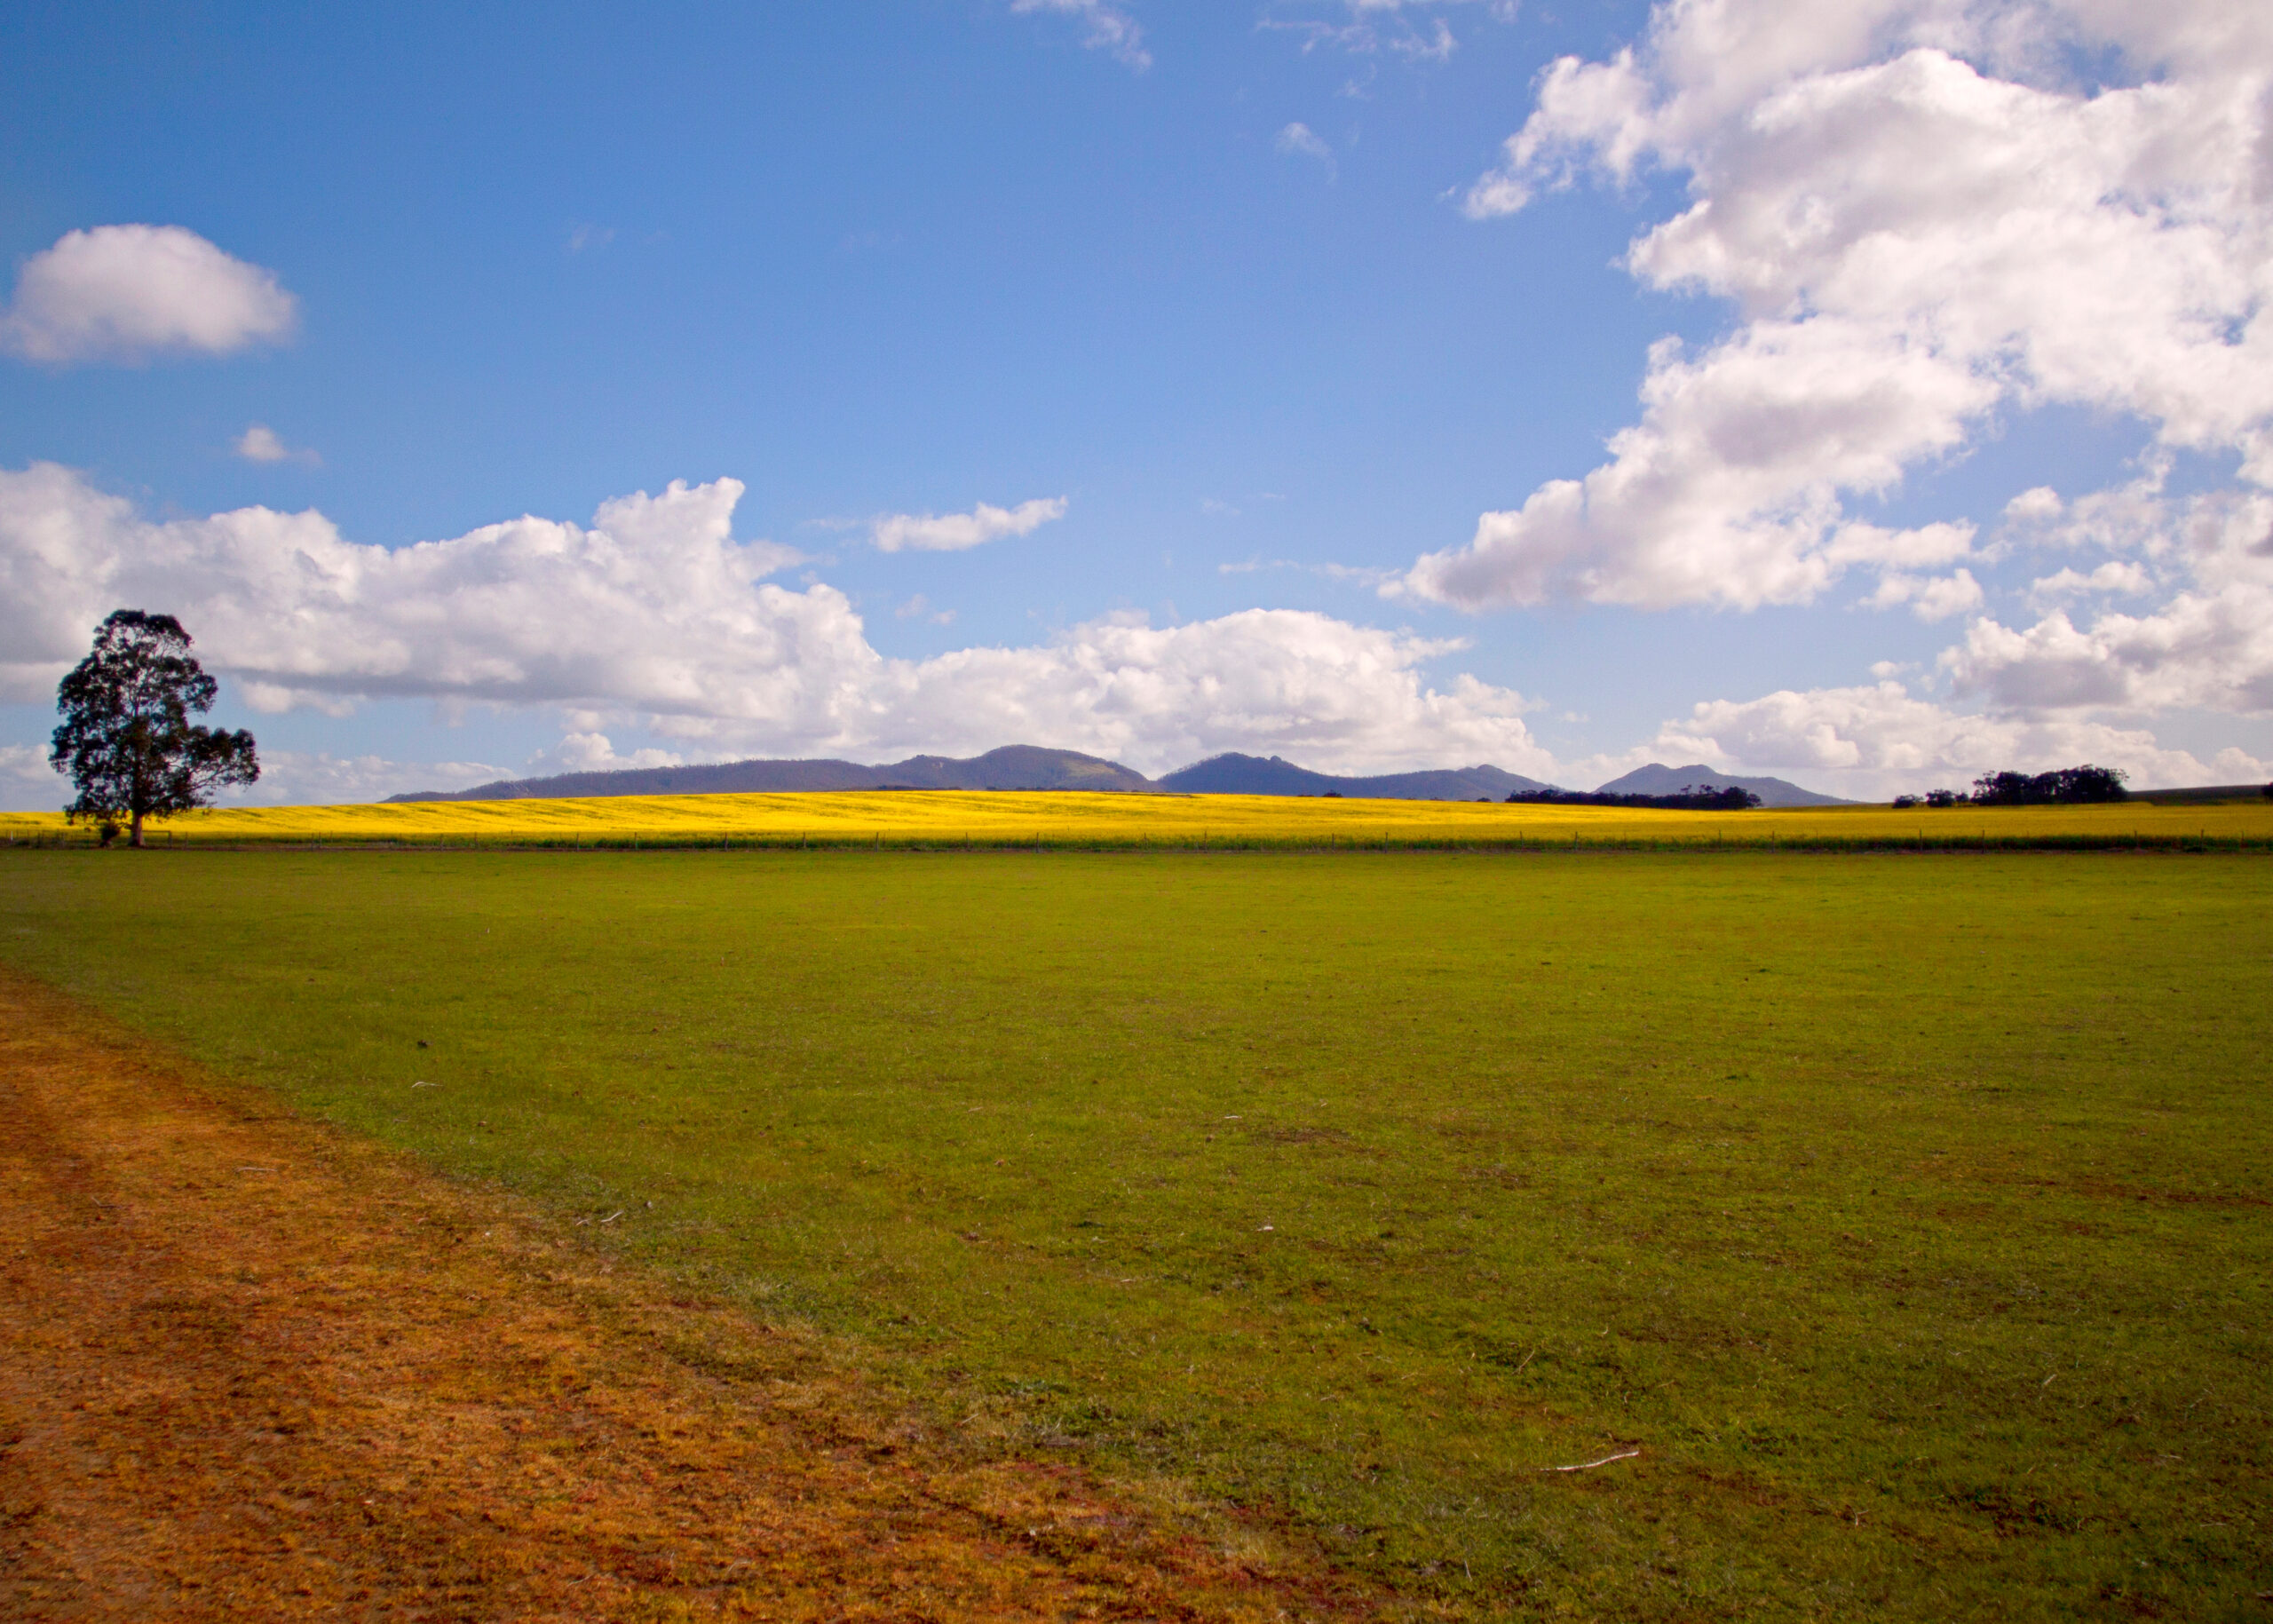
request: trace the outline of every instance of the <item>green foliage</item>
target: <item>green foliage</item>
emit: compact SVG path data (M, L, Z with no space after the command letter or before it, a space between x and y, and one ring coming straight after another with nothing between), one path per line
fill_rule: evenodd
M109 615L98 629L92 651L59 685L58 705L65 718L52 735L51 764L71 779L78 793L66 814L98 822L106 847L115 838L119 819L130 821L132 844L142 845L144 821L206 804L216 787L254 782L259 775L256 749L250 733L213 729L190 723L189 716L210 710L218 685L189 653L191 638L174 616L121 609Z
M1942 810L1963 806L2024 807L2101 804L2127 801L2125 771L2086 764L2031 775L2011 771L1993 772L1976 780L1970 796L1945 788L1930 789L1922 796L1908 795L1896 796L1891 805L1901 811L1923 805Z
M2007 806L2098 804L2124 801L2127 796L2125 771L2087 764L2031 775L2008 771L1985 775L1976 780L1972 800L1976 804ZM1934 802L1937 804L1955 804L1954 796L1949 802Z
M1719 788L1687 786L1679 791L1667 794L1582 792L1550 788L1530 791L1517 790L1504 797L1507 804L1586 805L1646 809L1712 812L1738 812L1759 808L1763 803L1760 795L1734 785Z
M129 875L89 855L0 851L0 955L310 1110L527 1195L571 1237L847 1335L958 1436L1184 1476L1300 1523L1337 1555L1461 1612L1658 1619L2252 1618L2269 1564L2272 1107L2260 1082L2272 1042L2273 868L2262 857L1616 855L195 854ZM1641 1456L1574 1475L1541 1472L1635 1448Z

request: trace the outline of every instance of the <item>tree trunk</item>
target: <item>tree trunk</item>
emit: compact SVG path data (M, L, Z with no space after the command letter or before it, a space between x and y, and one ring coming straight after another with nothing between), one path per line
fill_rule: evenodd
M131 812L131 846L135 849L144 849L144 813L139 809Z

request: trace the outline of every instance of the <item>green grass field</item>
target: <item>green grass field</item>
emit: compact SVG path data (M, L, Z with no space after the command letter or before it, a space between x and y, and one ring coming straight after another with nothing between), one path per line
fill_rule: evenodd
M2272 1178L2273 862L2253 855L514 853L96 853L0 851L0 956L303 1108L524 1195L577 1239L851 1337L884 1373L971 1436L1184 1477L1303 1525L1345 1561L1456 1611L1642 1619L2262 1618L2273 1578ZM1542 1471L1638 1448L1641 1455L1580 1474Z

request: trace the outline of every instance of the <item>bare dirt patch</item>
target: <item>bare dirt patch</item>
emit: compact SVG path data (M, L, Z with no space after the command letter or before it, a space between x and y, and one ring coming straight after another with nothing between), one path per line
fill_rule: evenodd
M1375 1599L1255 1527L1175 1513L1160 1495L1120 1491L1064 1464L986 1458L921 1432L819 1337L695 1303L545 1241L503 1201L445 1185L398 1157L294 1119L125 1039L37 985L0 974L0 1615L12 1619L280 1618L1270 1619L1374 1614Z

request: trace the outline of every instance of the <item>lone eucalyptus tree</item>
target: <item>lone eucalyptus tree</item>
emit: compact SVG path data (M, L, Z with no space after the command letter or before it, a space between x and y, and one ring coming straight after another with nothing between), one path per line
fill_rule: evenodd
M256 781L259 772L254 741L249 732L212 729L189 721L211 709L218 685L189 653L191 638L174 616L121 609L109 615L97 630L91 653L59 684L58 703L64 720L52 734L51 764L69 776L78 793L66 817L98 820L107 827L129 820L131 845L143 846L145 819L162 817L209 804L213 788Z

